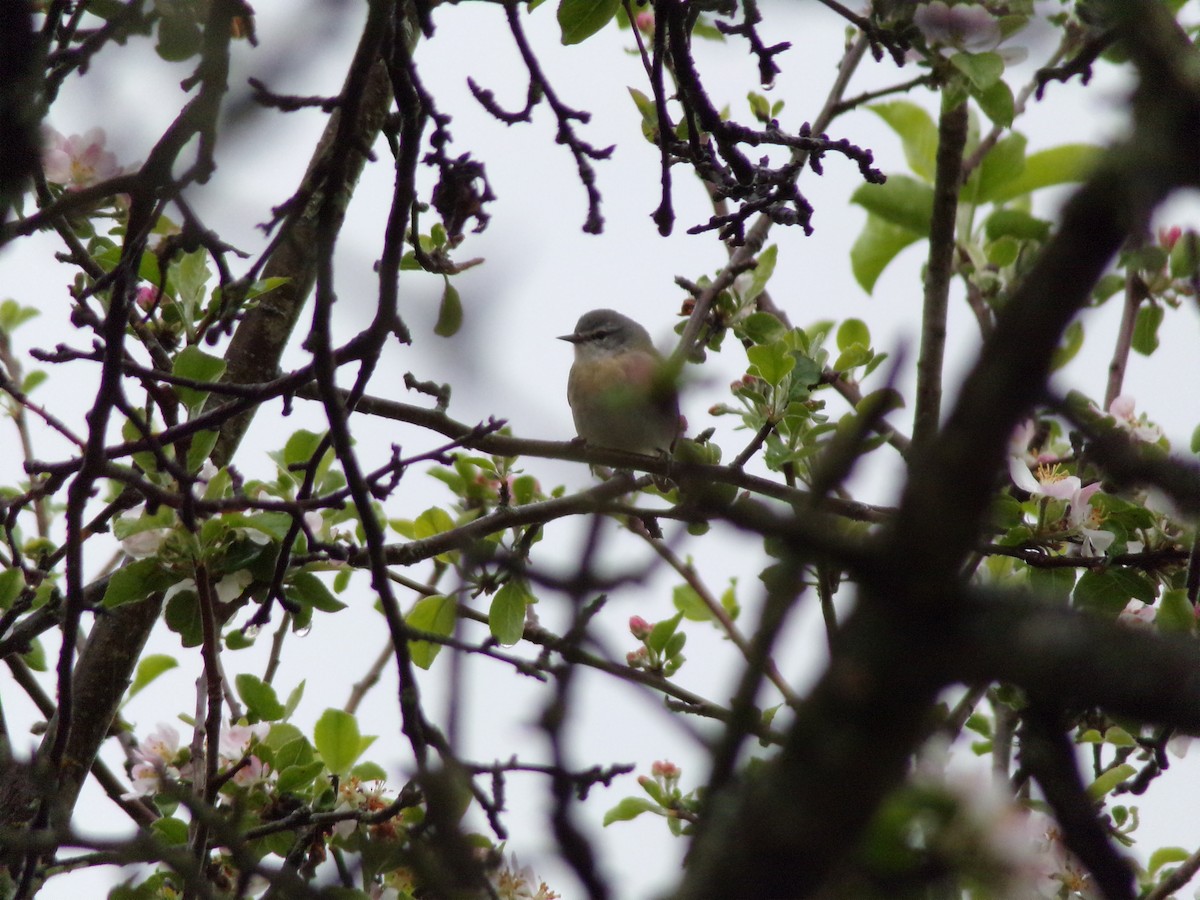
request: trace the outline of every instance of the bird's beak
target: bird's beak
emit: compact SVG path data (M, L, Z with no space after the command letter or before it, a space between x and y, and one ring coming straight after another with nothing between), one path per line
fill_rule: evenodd
M568 335L558 336L557 339L569 342L573 344L579 343L584 338L578 334L570 334Z

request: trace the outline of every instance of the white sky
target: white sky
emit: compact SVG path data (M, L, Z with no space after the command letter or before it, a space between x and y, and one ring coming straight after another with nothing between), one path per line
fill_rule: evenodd
M458 258L485 257L488 263L455 279L467 312L464 330L450 341L433 336L441 278L405 272L400 308L415 337L413 347L388 346L370 392L414 403L402 386L403 372L455 386L450 413L464 422L505 417L519 436L558 439L573 436L564 390L571 349L556 340L588 309L610 306L635 316L666 346L683 293L672 279L714 273L725 255L712 235L688 236L685 229L709 216L705 193L682 169L675 170L676 235L662 240L649 217L658 202L657 151L640 137L639 116L625 89L646 86L629 34L610 28L580 47L560 47L551 3L525 19L530 38L563 102L594 114L578 134L598 146L618 144L612 160L595 164L607 223L602 237L584 236L585 197L568 150L553 143L554 123L543 105L531 125L504 126L487 116L465 88L468 75L510 109L522 106L526 87L498 4L439 6L436 37L417 52L422 76L442 111L453 116L454 155L468 151L485 162L497 199L488 232L467 239ZM915 362L923 243L904 252L867 297L852 279L847 252L866 215L847 201L859 182L855 165L830 154L824 179L805 174L801 187L815 207L814 236L775 230L781 257L769 290L797 324L856 315L870 323L877 348L907 347L908 377ZM324 117L308 111L287 116L252 112L247 129L223 136L215 178L190 197L202 219L225 240L256 255L265 242L256 225L293 192ZM122 163L141 161L184 101L176 85L190 70L161 63L141 41L100 56L88 78L71 80L50 122L65 134L103 125ZM357 3L258 2L259 48L235 45L235 92L254 74L279 93L332 95L339 90L363 11ZM704 751L663 715L658 699L588 673L581 675L573 725L576 766L635 761L643 774L655 758L682 763L685 786L705 780ZM295 720L306 729L326 706L340 706L387 638L361 585L348 609L291 643L276 683L283 696L304 677L309 686ZM469 660L463 754L478 761L545 754L544 740L532 726L548 696L544 688L485 662ZM781 123L791 129L817 115L841 53L843 24L817 3L763 3L768 41L793 41L772 97L787 100ZM599 831L603 811L637 789L631 777L593 793L584 811L595 849L620 898L645 898L673 883L683 848L654 816ZM1196 309L1168 312L1159 356L1131 359L1126 386L1183 451L1199 413ZM368 167L339 244L337 338L347 338L369 321L377 288L373 273L392 187L389 160L381 142L381 160ZM1032 150L1067 142L1110 139L1125 127L1124 86L1103 66L1092 89L1055 85L1020 123ZM43 309L43 317L17 334L19 348L82 341L66 324L68 270L48 261L58 246L43 235L0 251L0 294ZM536 822L548 803L543 783L531 776L514 776L509 788L511 847L568 899L580 891L550 857L553 849ZM1144 798L1139 847L1200 844L1197 779L1167 777ZM759 543L718 528L723 537L680 547L703 554L697 565L717 592L737 576L745 630L757 620L757 571L764 564ZM683 402L693 433L715 423L728 460L748 439L706 413L746 365L732 345L701 372ZM692 625L681 683L722 703L731 691L729 647L705 626ZM744 115L756 68L741 44L702 46L702 71L715 100ZM141 732L192 709L197 655L186 651L187 662L140 695L126 713ZM644 590L614 595L604 616L606 644L618 658L634 647L623 626L629 615L666 618L674 579L660 573ZM1101 397L1120 301L1084 318L1090 340L1061 383ZM364 732L384 735L368 754L403 782L406 746L396 739L394 679L385 678L359 716ZM801 604L778 661L798 686L810 683L825 658L817 611L811 599ZM263 451L281 445L281 428L320 427L314 409L299 401L291 420L262 415L239 455L239 467L251 477L271 474ZM905 170L898 140L869 112L837 119L830 133L872 148L885 173ZM411 454L441 442L413 429L359 419L355 431L365 467L381 464L395 441ZM79 423L94 394L94 370L76 363L45 387L43 400L70 422ZM558 573L569 572L583 533L581 523L558 522L535 549L534 562ZM973 321L960 301L952 309L948 355L949 391L978 346ZM391 514L409 516L449 498L434 480L413 473L388 504ZM899 489L897 464L885 448L876 467L856 480L864 499L886 502ZM523 464L547 488L591 484L586 466L530 459ZM608 523L604 550L615 571L643 567L651 553ZM849 95L911 78L913 70L866 61L850 87ZM123 828L122 817L98 791L88 790L78 821ZM440 721L447 696L445 656L422 679L431 714ZM93 874L54 880L41 896L55 899L98 890ZM228 670L261 673L269 634L252 650L226 656ZM6 689L4 710L15 733L36 717L14 689ZM1194 197L1163 210L1162 222L1197 225ZM562 598L547 595L537 611L551 628L566 621ZM1047 49L1035 39L1011 84L1028 77ZM149 650L178 654L175 636L159 626ZM38 457L62 459L62 442L39 436ZM15 478L16 453L0 453L0 477ZM297 337L285 365L305 360ZM93 551L88 565L102 566L104 554ZM910 98L931 106L931 94L920 92ZM1044 212L1057 200L1039 196Z

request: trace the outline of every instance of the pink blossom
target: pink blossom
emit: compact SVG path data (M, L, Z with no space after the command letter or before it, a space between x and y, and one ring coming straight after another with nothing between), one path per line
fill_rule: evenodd
M681 774L681 770L679 766L668 760L654 761L651 770L652 775L657 778L672 779L678 779Z
M145 761L154 761L169 762L173 760L178 751L180 738L177 730L169 724L159 723L154 731L141 742L138 749L134 751L134 756Z
M223 762L227 764L239 762L253 743L264 741L270 729L269 723L259 723L254 725L233 725L223 730L219 740L219 751Z
M521 866L516 856L510 856L489 879L496 896L504 900L556 900L560 895L553 891L535 875L530 866Z
M1036 497L1047 497L1068 503L1067 522L1071 529L1079 532L1083 539L1082 553L1086 556L1102 556L1116 539L1112 532L1099 528L1100 521L1096 511L1090 504L1091 499L1099 490L1101 483L1097 482L1084 486L1077 476L1063 474L1059 466L1038 465L1036 476L1019 456L1009 454L1010 477L1017 486Z
M304 513L303 519L306 526L313 535L320 538L324 531L324 519L320 512L315 510L311 510Z
M164 777L170 780L177 780L181 774L176 766L179 755L179 735L176 729L166 723L160 723L154 732L142 740L132 754L134 762L131 767L131 790L122 795L124 799L132 799L157 793L162 787Z
M1136 412L1136 401L1134 397L1124 394L1115 398L1109 406L1108 412L1116 421L1117 427L1127 432L1136 440L1152 443L1158 441L1162 435L1161 428L1148 421L1144 413L1139 416Z
M1099 491L1100 483L1096 482L1090 485L1083 487L1070 498L1068 521L1072 528L1078 529L1083 538L1082 554L1086 556L1102 556L1114 542L1116 537L1114 533L1097 527L1101 523L1097 510L1090 505L1090 498Z
M102 128L94 128L82 135L64 136L52 128L47 128L45 134L48 146L43 150L43 171L48 182L65 186L69 190L77 190L94 185L122 173L114 153L105 150L106 135Z
M1157 608L1136 599L1131 599L1125 608L1118 616L1117 621L1122 624L1139 629L1147 629L1152 627L1157 614Z
M263 761L256 756L250 756L245 765L241 766L232 776L232 781L239 786L245 787L269 780L272 774Z
M974 4L961 4L950 6L938 0L919 6L914 14L913 21L928 43L955 47L962 50L977 51L994 48L1002 38L999 22L985 7Z

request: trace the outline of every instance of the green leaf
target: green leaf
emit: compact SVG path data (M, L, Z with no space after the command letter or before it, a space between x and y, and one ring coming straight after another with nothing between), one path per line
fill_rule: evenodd
M1015 100L1011 89L1005 81L999 80L986 89L973 89L971 93L984 113L997 126L1007 128L1011 126L1015 112Z
M284 705L284 713L282 718L286 719L290 717L297 707L303 696L306 684L306 680L301 680L299 684L289 693L288 698Z
M1164 591L1156 616L1155 621L1163 632L1176 633L1190 633L1196 629L1196 612L1192 604L1188 601L1186 591L1182 589L1172 589Z
M307 741L303 734L297 726L289 723L279 722L271 725L265 743L269 746L281 752L285 746L296 740Z
M1000 55L994 52L984 52L982 53L957 53L950 58L950 63L967 77L973 89L981 91L987 90L999 81L1004 72L1004 63Z
M132 562L112 573L104 594L103 605L107 608L111 609L124 604L145 599L153 593L164 590L179 581L179 576L162 568L154 558L148 558Z
M1029 193L1038 189L1055 185L1081 181L1088 176L1101 156L1101 149L1092 145L1080 144L1067 144L1031 154L1026 157L1024 170L1018 177L997 188L995 194L988 199L994 202L1003 202Z
M1200 424L1193 431L1190 442L1190 449L1193 454L1200 455Z
M1076 571L1069 568L1051 568L1031 567L1028 571L1028 576L1031 588L1049 600L1065 602L1070 595L1075 583Z
M281 795L291 792L296 794L310 787L314 780L325 768L325 763L316 760L303 765L295 765L278 768L279 775L274 789Z
M1193 231L1188 230L1181 235L1169 253L1169 272L1172 278L1180 279L1192 277L1200 268L1200 237Z
M414 523L414 539L424 539L451 530L454 526L454 521L445 509L438 507L430 507L418 516Z
M782 340L768 345L757 345L746 348L746 353L750 363L751 372L773 386L777 386L795 367L796 360Z
M1062 343L1055 349L1051 362L1052 372L1060 369L1074 358L1083 345L1084 333L1082 324L1078 319L1070 323L1064 333Z
M0 303L0 331L10 333L25 322L39 315L41 311L32 307L23 307L13 299L6 299Z
M290 766L306 766L314 760L314 749L307 739L292 726L285 726L277 724L272 726L265 743L269 747L274 747L274 765L281 770Z
M188 346L178 353L173 362L173 374L179 377L202 382L216 382L227 368L224 360L206 353L195 346ZM193 416L202 407L210 392L177 385L175 391L181 401Z
M1011 265L1018 259L1020 251L1020 245L1018 241L1011 237L1006 236L990 243L986 248L986 257L989 264L1001 268Z
M778 249L774 243L762 251L758 256L755 268L752 270L751 283L741 296L743 303L749 303L758 297L763 291L775 269Z
M674 616L656 623L652 628L650 633L646 640L647 646L655 652L662 653L668 642L675 633L683 617L683 613L679 612Z
M153 515L144 512L135 518L131 516L119 516L113 520L112 528L114 537L121 541L133 535L149 530L173 527L176 523L176 516L174 510L164 505L159 507Z
M282 718L285 712L284 707L279 701L274 687L251 674L240 674L235 677L235 684L238 694L246 705L248 717L254 721L274 721Z
M28 667L34 671L41 672L47 671L45 651L44 647L39 639L34 639L30 645L30 649L21 655L22 659Z
M687 637L687 633L677 631L669 639L663 649L663 656L670 660L679 655L686 643Z
M643 92L629 86L627 89L642 117L642 131L647 140L653 143L657 142L658 130L658 116L655 102Z
M283 449L282 460L285 468L296 466L308 465L317 451L325 435L312 432L301 428L289 437Z
M580 43L600 30L615 16L620 6L620 0L561 0L557 13L557 17L561 32L561 41L565 46Z
M750 91L747 96L748 103L752 114L756 119L765 124L770 122L771 117L769 101L763 95Z
M831 368L839 372L847 372L852 369L866 364L872 360L873 356L869 349L860 345L854 345L839 354Z
M138 664L133 682L128 690L127 699L132 697L165 672L178 666L178 662L174 657L163 654L151 654L142 658Z
M1126 606L1132 598L1147 603L1153 603L1156 593L1155 585L1144 576L1134 571L1122 569L1088 570L1081 575L1074 591L1074 602L1077 607L1114 619Z
M346 608L346 604L336 599L331 592L320 579L310 572L301 571L292 576L289 582L285 587L285 596L289 599L302 605L309 606L324 612L336 612Z
M219 435L217 431L207 430L202 430L192 436L187 453L187 471L193 474L197 473L208 459L215 445Z
M496 593L492 600L489 611L489 627L492 634L502 646L511 646L520 641L523 635L526 618L527 605L530 599L528 592L518 580L510 579Z
M1003 237L1010 237L1022 240L1044 241L1048 238L1051 228L1051 222L1037 218L1022 210L1007 208L1002 208L995 211L989 216L984 225L985 233L989 240L996 240Z
M164 613L164 619L169 629L180 635L181 642L184 647L198 647L203 641L203 627L199 611L199 606L196 594L193 590L181 590L173 595L168 601Z
M244 649L254 646L256 635L239 628L235 627L225 633L224 638L226 648L232 651Z
M1108 794L1122 782L1133 776L1137 770L1130 764L1121 764L1110 769L1102 774L1086 788L1088 796L1094 800L1099 800Z
M837 331L836 338L837 347L841 351L846 351L855 346L866 348L870 346L870 335L868 326L861 319L851 318L842 322Z
M999 141L987 154L981 163L975 193L975 202L980 203L988 202L1001 191L1003 187L1021 175L1025 167L1025 154L1027 143L1025 136L1017 133L1011 133Z
M178 846L186 844L188 840L188 823L180 819L168 815L154 820L149 827L157 838L167 845Z
M1154 850L1150 855L1147 866L1149 873L1153 874L1165 865L1187 861L1190 855L1189 851L1180 847L1165 847Z
M766 344L783 338L787 333L787 329L777 317L769 313L761 312L756 312L737 322L734 326L738 334L753 343L758 344Z
M1131 346L1134 350L1143 355L1151 355L1159 345L1158 330L1163 320L1164 310L1160 304L1150 303L1140 308L1136 317Z
M659 806L648 800L635 797L625 797L615 806L606 812L603 819L603 825L607 826L615 822L632 820L643 813L657 811Z
M1118 726L1112 726L1105 731L1104 736L1104 742L1114 746L1134 747L1137 746L1137 741L1124 729Z
M935 178L938 138L937 127L931 116L923 107L908 101L895 101L868 106L868 109L881 117L901 139L906 160L912 172L931 184Z
M22 570L16 567L0 570L0 610L7 610L20 595L25 586L24 576Z
M711 610L703 601L695 589L690 585L685 583L674 587L672 597L675 608L685 617L689 620L702 622L712 620Z
M870 295L878 278L890 262L905 248L920 239L920 235L908 229L892 224L873 214L869 214L863 229L853 246L850 253L852 270L856 280L865 291Z
M460 296L456 288L446 279L439 309L438 319L434 327L434 333L441 337L451 337L460 330L463 319L463 309Z
M901 175L889 175L885 184L863 184L851 195L851 202L856 203L885 221L914 233L919 237L928 237L932 213L933 189L928 185L909 177Z
M348 771L360 754L361 750L361 737L355 716L340 710L328 707L321 715L314 727L313 741L325 764L332 773L341 775Z
M413 607L406 618L406 623L412 628L438 635L448 636L453 633L456 620L456 603L452 597L437 595L422 598ZM410 653L414 664L423 669L429 669L441 649L441 644L420 640L409 641Z
M184 15L176 15L162 18L159 23L158 32L158 39L155 49L161 58L169 62L177 62L186 60L199 53L203 43L203 35L197 23Z
M27 394L31 394L39 386L47 380L48 374L44 371L39 369L29 372L24 378L21 385L21 389Z

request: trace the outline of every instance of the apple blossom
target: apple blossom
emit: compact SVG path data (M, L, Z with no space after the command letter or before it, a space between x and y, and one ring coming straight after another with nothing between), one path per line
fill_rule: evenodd
M1152 628L1157 612L1157 608L1136 599L1131 599L1125 608L1118 616L1117 621L1122 624L1141 629Z
M560 895L552 890L536 876L529 866L521 867L516 857L512 856L504 862L490 878L491 886L500 900L556 900Z
M254 725L234 725L223 730L219 740L219 755L222 765L228 767L238 765L246 755L251 746L265 740L270 728L269 723L259 723ZM234 783L244 786L271 779L274 775L257 756L251 755L245 764L232 776Z
M913 16L913 21L928 43L950 46L969 51L989 50L1000 42L1002 35L998 20L983 6L975 4L961 4L950 6L938 0L919 6Z
M176 780L181 776L177 765L180 761L179 732L167 723L159 723L154 732L144 738L132 753L131 780L131 790L122 795L125 800L154 794L161 789L164 777L170 780Z
M81 135L66 137L52 128L46 128L45 137L48 145L43 152L43 170L47 182L64 186L69 190L77 190L94 185L121 173L114 153L105 150L106 134L102 128L94 128Z
M1160 428L1147 420L1145 412L1139 416L1135 414L1136 402L1132 396L1123 394L1115 398L1108 407L1108 414L1114 418L1118 428L1128 433L1136 440L1146 442L1156 442L1163 436Z
M119 541L121 548L126 555L135 560L142 559L156 555L159 551L163 542L171 532L171 528L147 528L127 535ZM121 522L137 522L145 513L145 504L141 504L121 514L118 518Z

